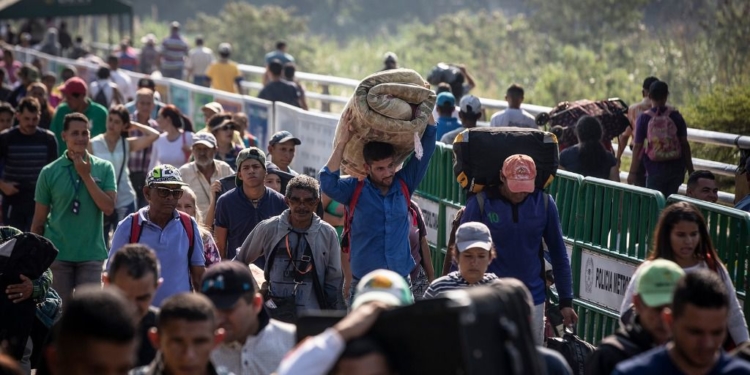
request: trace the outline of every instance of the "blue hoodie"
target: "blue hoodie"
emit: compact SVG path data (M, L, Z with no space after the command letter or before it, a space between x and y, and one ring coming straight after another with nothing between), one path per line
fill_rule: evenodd
M482 222L490 229L497 256L491 263L487 272L495 273L499 277L512 277L521 280L531 292L536 306L545 302L546 292L545 281L542 277L542 263L539 257L540 246L543 238L548 247L561 307L572 307L572 276L570 264L562 234L557 208L551 196L545 213L544 192L537 190L516 206L503 198L487 198L485 192L478 193L484 195L484 216L481 215L476 195L469 198L461 222Z

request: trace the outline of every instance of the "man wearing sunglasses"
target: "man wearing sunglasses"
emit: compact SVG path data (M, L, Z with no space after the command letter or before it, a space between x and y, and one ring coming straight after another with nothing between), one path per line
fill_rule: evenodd
M287 186L285 201L289 208L279 215L258 224L245 240L236 259L246 264L253 262L259 257L265 257L266 280L269 284L266 299L266 305L272 317L294 323L295 314L287 314L277 315L277 310L283 309L280 305L286 302L292 304L297 308L292 312L297 313L307 310L345 309L342 292L343 280L340 247L335 229L316 215L315 211L320 199L320 189L317 180L304 174L291 179Z
M65 116L71 113L83 113L90 122L90 134L91 138L103 133L106 131L108 112L106 108L87 97L88 87L85 81L78 77L72 77L66 81L60 90L64 96L64 102L59 105L56 110L49 129L57 136L58 152L60 156L64 154L67 148L66 144L62 137L63 127L63 123Z
M190 218L192 231L188 231L179 213L176 209L177 203L183 194L182 186L188 185L183 181L179 170L170 165L160 165L153 168L148 174L143 192L149 204L119 224L113 238L109 258L113 258L114 254L136 237L136 242L147 245L154 250L161 265L163 283L156 292L151 305L159 307L163 300L178 293L194 290L200 285L200 281L205 270L205 260L203 252L203 244L198 226L194 219ZM190 240L187 234L191 232L193 236L192 255L190 251ZM133 225L137 221L136 227L133 231Z

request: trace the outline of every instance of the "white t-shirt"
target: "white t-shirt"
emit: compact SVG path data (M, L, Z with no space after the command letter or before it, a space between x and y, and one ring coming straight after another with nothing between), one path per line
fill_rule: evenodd
M190 155L186 155L182 148L185 145L191 147L193 143L193 133L185 131L175 140L170 142L167 137L167 133L162 133L153 145L151 158L149 166L149 170L158 165L168 164L178 168L187 163Z
M114 151L110 152L109 148L103 134L100 134L91 139L90 142L92 149L93 155L108 161L113 165L115 172L115 180L121 175L117 187L117 199L115 207L119 208L127 206L131 204L135 201L136 195L135 191L131 183L129 176L128 162L130 149L128 141L118 140ZM123 152L123 143L125 149Z
M135 99L135 88L133 87L132 80L129 76L118 69L110 72L110 76L111 80L117 84L118 88L126 101L130 98Z
M204 76L207 69L215 60L213 55L212 50L206 47L195 47L189 52L189 56L186 60L186 67L192 69L192 74L195 76Z
M535 121L535 117L522 109L517 109L509 108L507 109L496 113L491 117L490 124L491 127L517 127L538 129L539 128Z
M118 87L119 91L119 86L108 80L99 80L91 82L89 89L91 94L91 98L94 100L101 90L103 90L108 104L110 105L105 107L108 107L114 104L114 96L113 84Z

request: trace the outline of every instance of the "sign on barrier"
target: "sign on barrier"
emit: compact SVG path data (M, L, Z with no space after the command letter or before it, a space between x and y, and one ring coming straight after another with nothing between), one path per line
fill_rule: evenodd
M452 228L452 223L454 218L456 214L459 210L459 208L456 208L446 205L445 208L444 226L445 230L446 241L445 242L447 246L448 241L448 237Z
M581 261L582 269L580 275L580 298L615 311L619 311L625 293L637 266L619 261L595 252L585 250L582 250Z
M274 132L272 103L264 101L264 100L245 97L243 100L244 107L244 111L248 117L250 133L255 136L259 146L265 153L267 150L267 145L271 134Z
M439 220L439 213L440 207L439 203L428 199L416 194L411 197L420 207L427 231L427 235L426 237L428 241L433 244L438 244Z
M311 176L317 176L318 171L326 164L333 149L333 140L339 116L335 115L305 111L298 108L279 102L275 102L275 122L277 126L276 131L286 130L290 132L302 142L302 147L296 147L296 153L291 168L298 172Z

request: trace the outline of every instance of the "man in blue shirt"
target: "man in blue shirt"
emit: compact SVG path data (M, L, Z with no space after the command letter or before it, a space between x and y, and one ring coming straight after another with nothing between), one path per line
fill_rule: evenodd
M455 110L456 102L454 95L449 92L443 92L437 95L436 104L436 109L439 116L437 120L437 139L442 139L443 135L454 130L461 128L462 126L458 119L452 116Z
M201 235L196 221L191 218L193 238L193 252L189 258L190 242L187 231L176 208L177 203L183 193L182 186L187 185L182 180L179 170L169 165L160 165L151 170L146 179L146 186L142 189L149 204L135 213L135 218L131 214L120 222L114 234L109 257L108 267L115 254L125 245L131 242L131 231L134 219L140 227L140 235L137 242L148 246L154 250L161 265L163 282L154 295L152 306L160 306L163 300L175 294L192 291L199 285L205 269L205 260Z
M718 274L707 269L687 273L678 283L673 294L672 308L667 308L662 314L662 318L672 333L672 342L630 360L620 363L616 368L612 375L632 375L695 374L719 375L750 374L750 363L738 358L729 357L722 349L727 333L729 298L726 287Z
M398 165L393 161L394 150L391 144L380 142L370 142L364 146L363 155L368 176L363 182L350 229L351 260L343 259L342 263L346 278L345 287L345 296L349 287L354 287L359 279L375 269L386 269L391 270L406 278L415 266L408 238L408 232L411 225L411 217L408 211L409 205L409 197L405 197L402 191L404 184L411 196L426 174L429 161L435 149L436 137L435 120L431 117L421 139L423 154L420 159L414 154L398 173ZM337 202L349 205L359 181L353 177L340 179L340 168L345 147L351 138L350 128L352 113L347 111L342 118L340 138L327 164L320 173L321 187L324 193Z
M264 185L266 174L266 155L259 148L254 147L241 150L236 159L237 171L235 179L235 188L228 191L219 197L217 202L214 223L214 234L218 249L223 259L233 259L247 237L257 224L262 221L281 214L287 207L284 196L269 188ZM265 257L260 257L254 263L263 270L265 263Z
M512 277L521 280L532 294L534 305L532 328L536 345L542 345L544 325L544 305L546 294L546 282L543 278L543 267L541 249L543 239L548 248L560 302L561 311L566 325L576 324L578 318L572 307L572 273L565 245L563 241L557 208L553 200L542 189L535 189L536 167L532 157L518 154L507 158L500 173L501 185L498 191L484 191L467 199L465 211L461 219L462 223L475 221L485 223L490 229L498 256L491 262L488 271L494 273L499 277Z

